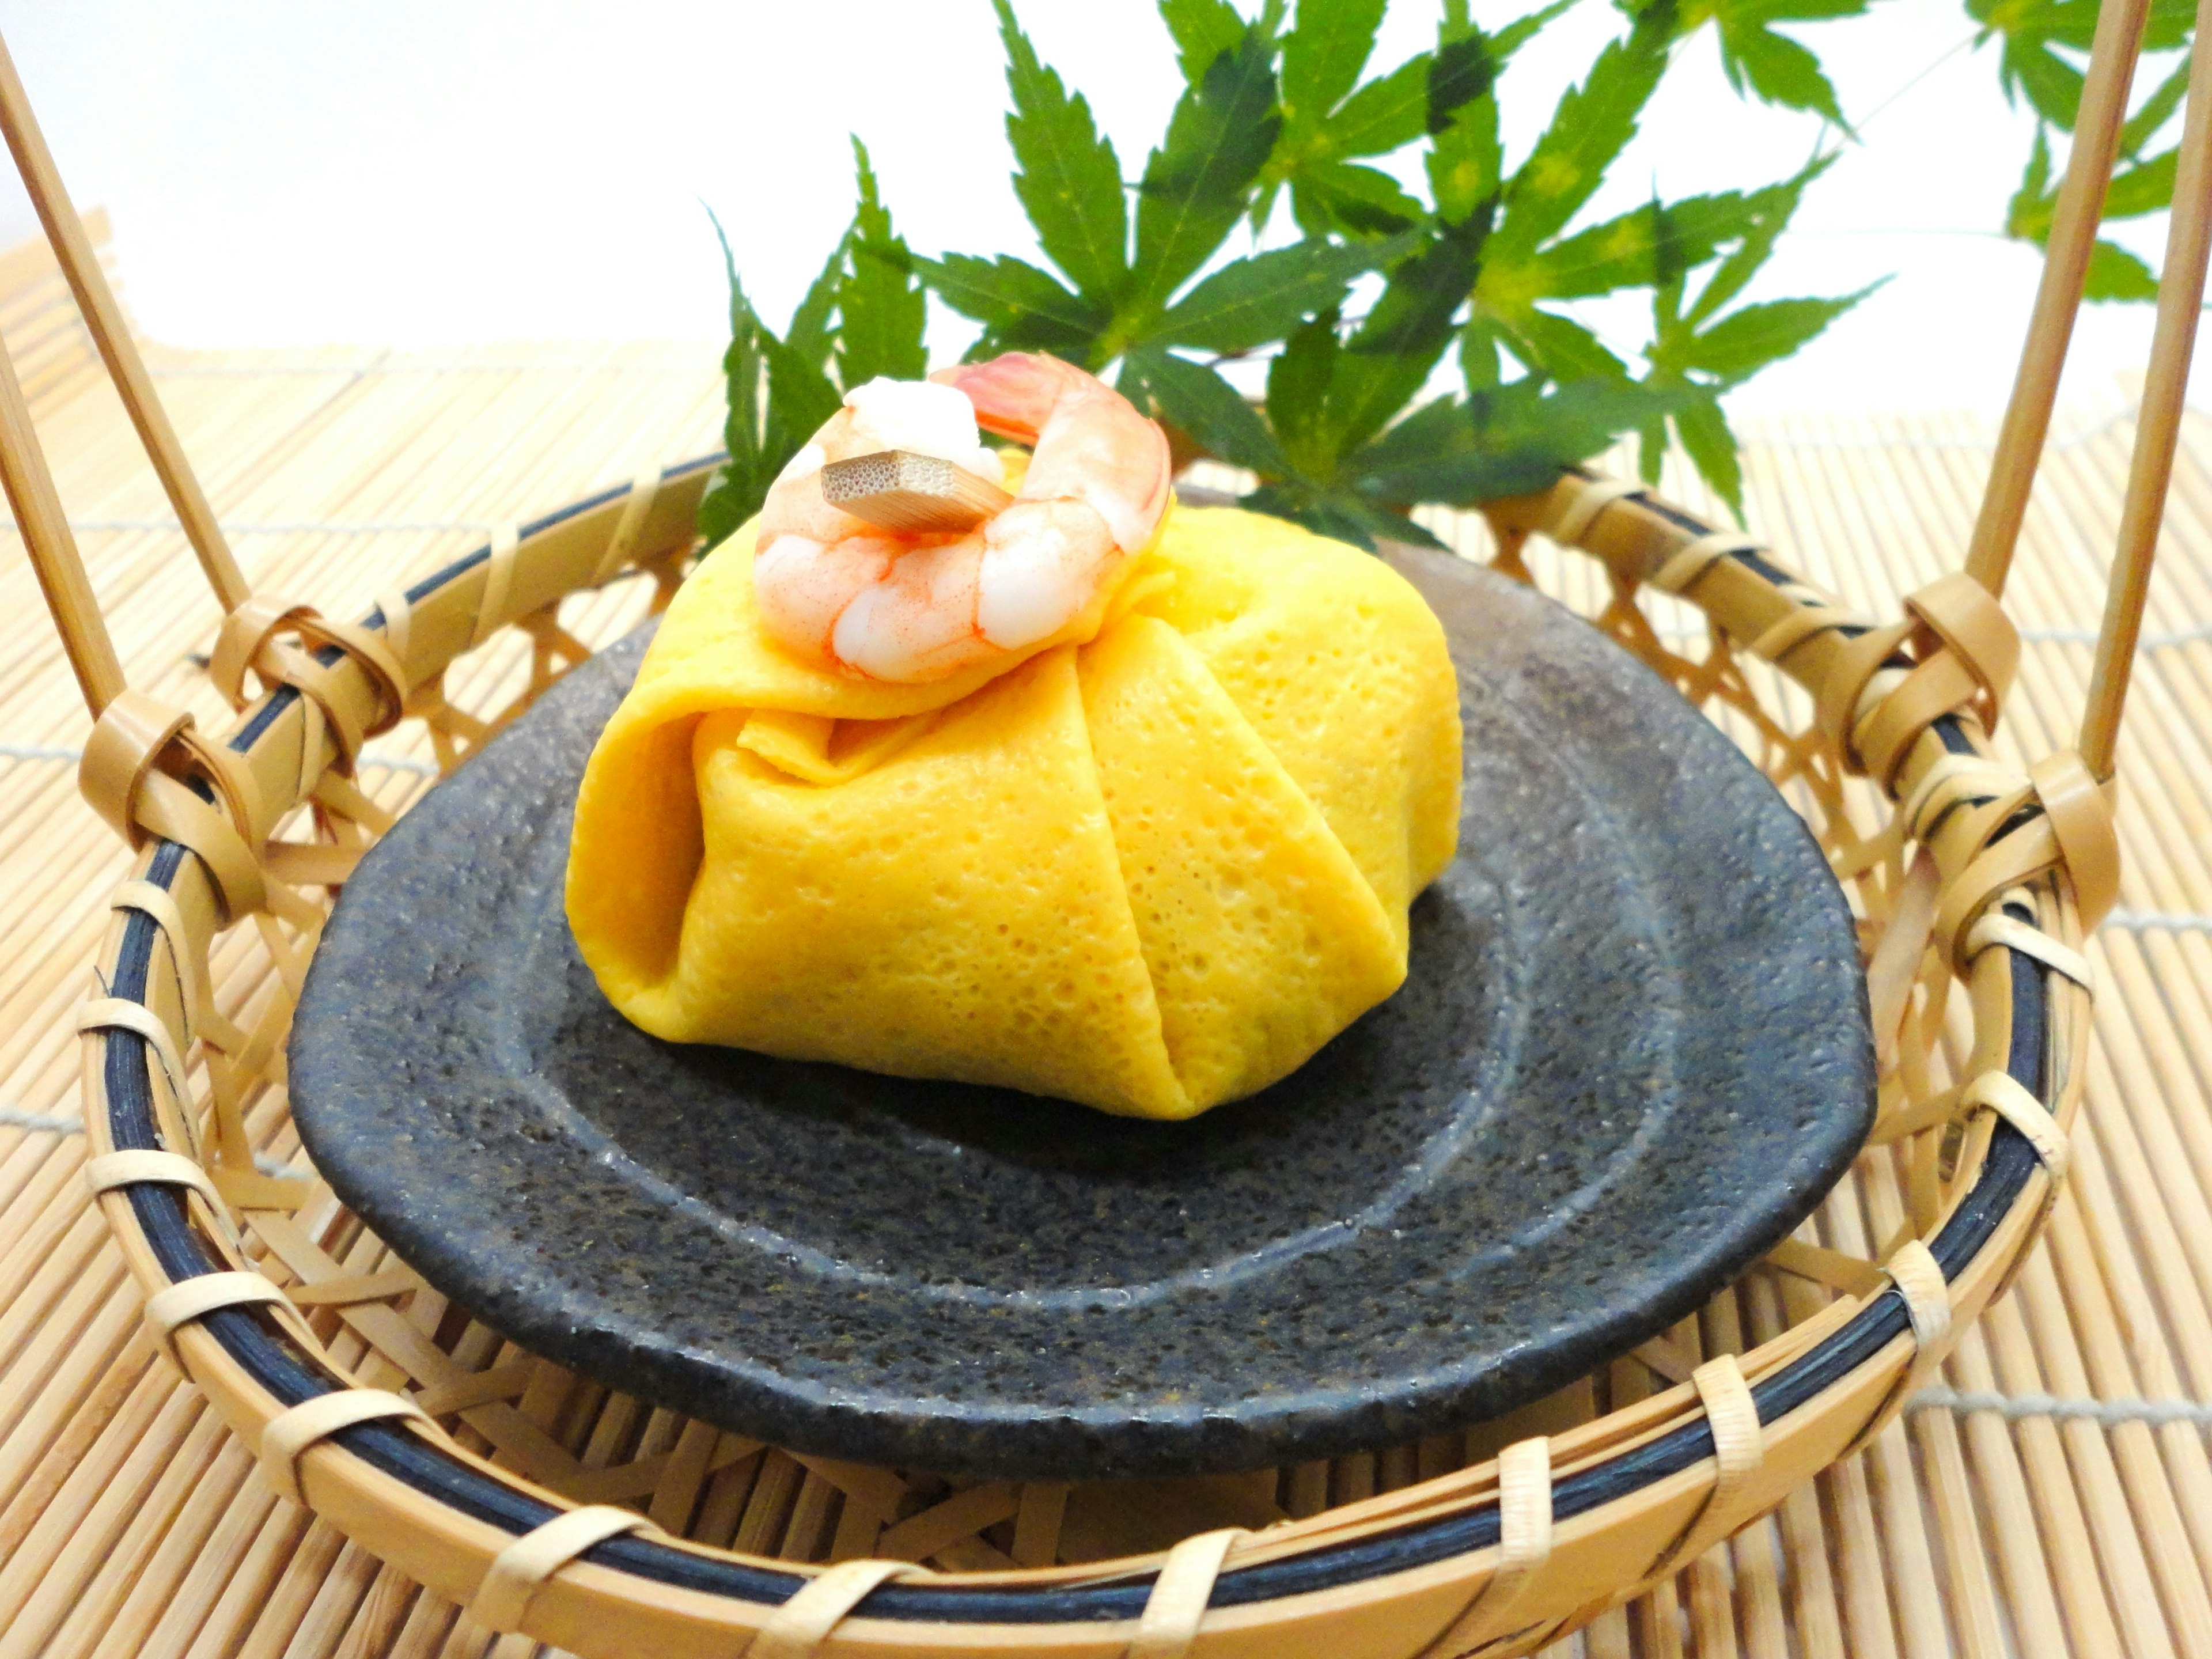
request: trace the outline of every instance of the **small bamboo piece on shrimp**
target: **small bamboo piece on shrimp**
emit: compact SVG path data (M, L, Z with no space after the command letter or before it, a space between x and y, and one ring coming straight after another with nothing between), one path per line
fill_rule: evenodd
M848 514L878 526L904 534L964 533L1004 510L1015 498L1000 487L945 459L901 450L889 450L826 464L820 473L823 500Z

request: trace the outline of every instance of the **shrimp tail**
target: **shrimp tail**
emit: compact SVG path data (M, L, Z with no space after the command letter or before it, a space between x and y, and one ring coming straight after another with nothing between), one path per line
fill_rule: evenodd
M1042 354L1007 353L988 362L954 365L931 374L930 380L961 391L975 407L976 422L981 428L1021 443L1034 446L1059 404L1091 379L1057 359Z
M1133 553L1148 540L1165 509L1173 471L1168 441L1157 423L1141 417L1121 395L1085 371L1044 354L1007 353L988 362L952 366L931 377L963 392L975 407L978 427L1036 447L1036 453L1021 495L1027 499L1065 498L1085 501L1106 521L1120 550Z

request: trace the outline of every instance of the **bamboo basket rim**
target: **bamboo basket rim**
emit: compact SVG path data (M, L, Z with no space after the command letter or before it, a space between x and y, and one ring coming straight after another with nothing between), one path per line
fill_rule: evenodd
M1504 1521L1495 1462L1259 1534L1221 1567L1206 1606L1281 1611L1328 1592L1379 1593L1391 1579L1495 1553ZM1918 1311L1895 1283L1844 1302L1809 1339L1802 1323L1741 1357L1765 1433L1829 1407L1849 1411L1855 1382L1888 1379L1874 1422L1852 1425L1854 1444L1903 1402L1896 1381L1922 1351ZM341 1523L380 1482L392 1482L501 1535L527 1534L569 1503L468 1454L387 1422L364 1422L331 1435L303 1466L308 1499ZM978 1626L1091 1625L1139 1619L1160 1581L1161 1556L1012 1573L939 1574L873 1589L862 1619L951 1632ZM1721 1480L1706 1401L1684 1384L1552 1442L1559 1468L1549 1491L1552 1519L1597 1526L1607 1510L1707 1464ZM1972 1178L1956 1193L1928 1244L1951 1295L1978 1309L2017 1261L2046 1211L2056 1183L2028 1136L2002 1119L1990 1127ZM182 1362L250 1443L301 1398L348 1386L286 1328L246 1308L226 1308L179 1332ZM672 1590L702 1592L748 1626L823 1575L822 1570L631 1532L598 1543L578 1559L611 1571L598 1591L619 1601ZM2079 1093L2080 1045L2051 1042L2066 1013L2051 1002L2069 983L2031 954L2007 943L1976 961L2002 960L2009 983L2010 1037L2002 1069L2063 1126ZM103 1206L148 1293L234 1264L173 1185L132 1184ZM88 1032L88 1124L96 1152L162 1145L150 1042L137 1031L106 1028ZM145 1000L161 929L143 912L118 911L103 949L112 995ZM1581 474L1562 482L1565 500L1603 494L1578 527L1585 541L1601 514L1640 507L1685 540L1716 534L1691 515ZM530 522L512 544L519 562L554 533L595 516L609 522L643 482L596 494ZM250 755L290 713L307 720L300 692L283 684L252 705L227 743L233 754ZM2069 948L2081 927L2069 883L2047 883L2043 913L2011 905L2009 914ZM406 590L410 605L453 591L498 556L488 542ZM145 846L132 876L167 888L188 866L183 845L157 839ZM1947 751L1987 757L1989 741L1972 720L1944 714L1933 726ZM720 458L711 455L662 470L654 485L665 502L702 483ZM1796 581L1747 542L1722 556L1771 588ZM325 645L315 657L373 703L370 678L342 650ZM387 626L381 606L362 625Z

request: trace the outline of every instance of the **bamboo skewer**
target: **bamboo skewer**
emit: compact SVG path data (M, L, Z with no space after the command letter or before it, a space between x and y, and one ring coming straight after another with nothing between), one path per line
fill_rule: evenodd
M825 502L871 524L907 534L964 533L1005 508L1014 498L1006 490L952 463L932 456L893 450L829 463L820 470L820 485Z
M0 40L0 127L89 331L221 606L227 614L250 597L249 588L204 495L138 354L124 317L59 175L5 44Z
M2121 716L2124 708L2175 453L2212 246L2212 52L2204 32L2212 26L2212 0L2198 6L2188 94L2152 349L2097 654L2079 744L2084 763L2100 781L2112 777Z
M0 479L86 704L95 720L125 689L123 672L35 431L30 412L5 349L0 349Z
M2047 431L2100 224L2150 0L2105 0L2098 16L2067 169L2059 193L2027 338L1966 562L1966 570L1994 594L2002 593Z

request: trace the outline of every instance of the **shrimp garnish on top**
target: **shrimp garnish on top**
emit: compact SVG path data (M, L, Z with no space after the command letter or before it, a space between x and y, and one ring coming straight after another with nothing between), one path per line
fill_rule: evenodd
M941 371L924 383L877 379L854 389L769 489L761 517L753 577L758 610L770 637L802 657L878 680L910 684L933 681L1048 639L1084 611L1110 571L1149 542L1167 503L1171 470L1165 435L1117 392L1085 372L1046 356L1015 353ZM896 448L947 460L996 483L1002 477L997 453L981 444L978 427L1034 447L1029 471L1012 502L966 535L900 535L848 514L824 500L818 476L824 464Z

